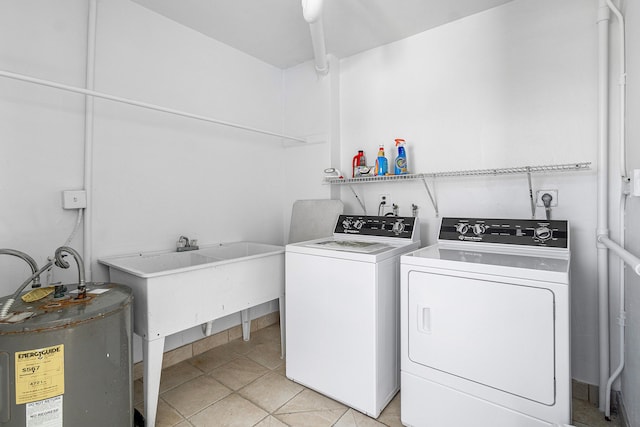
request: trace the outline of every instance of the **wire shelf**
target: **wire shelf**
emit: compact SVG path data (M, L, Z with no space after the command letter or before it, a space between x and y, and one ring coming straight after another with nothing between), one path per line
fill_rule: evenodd
M402 181L408 181L428 178L447 177L480 176L494 176L516 174L539 173L565 172L590 170L592 162L580 162L576 163L536 166L526 166L505 168L466 170L444 172L378 176L350 178L330 177L325 177L323 181L327 184L335 184L339 185L346 184L355 184L375 182Z

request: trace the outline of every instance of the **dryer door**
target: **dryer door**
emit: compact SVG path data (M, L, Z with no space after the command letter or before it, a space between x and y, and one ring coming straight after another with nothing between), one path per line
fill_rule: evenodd
M548 289L513 284L505 282L410 271L408 277L408 355L413 362L509 393L549 405L555 403L554 336L554 294Z

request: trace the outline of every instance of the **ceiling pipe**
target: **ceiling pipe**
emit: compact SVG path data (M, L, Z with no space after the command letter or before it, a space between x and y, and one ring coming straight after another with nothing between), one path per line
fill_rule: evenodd
M315 60L315 66L316 72L320 75L324 75L328 74L329 68L326 51L323 26L322 17L323 0L302 0L303 16L307 23L309 23L311 37Z

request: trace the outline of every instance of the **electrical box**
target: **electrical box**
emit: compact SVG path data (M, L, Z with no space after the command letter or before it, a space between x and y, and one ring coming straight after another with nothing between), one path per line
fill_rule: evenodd
M63 191L63 209L81 209L86 208L87 203L85 190L69 190L67 191Z
M640 197L640 169L635 169L631 171L630 183L631 185L631 196L638 197Z

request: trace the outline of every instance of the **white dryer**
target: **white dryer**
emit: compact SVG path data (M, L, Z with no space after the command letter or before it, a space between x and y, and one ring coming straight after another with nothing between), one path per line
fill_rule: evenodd
M438 243L401 257L401 376L402 386L401 419L404 425L419 427L489 426L496 427L539 427L570 423L571 413L569 266L570 260L568 222L562 221L442 218Z
M286 362L286 376L291 379L371 416L376 417L399 390L399 272L401 255L419 248L419 227L417 218L340 215L332 237L286 245L286 271L285 290L287 303L285 308L287 353Z

